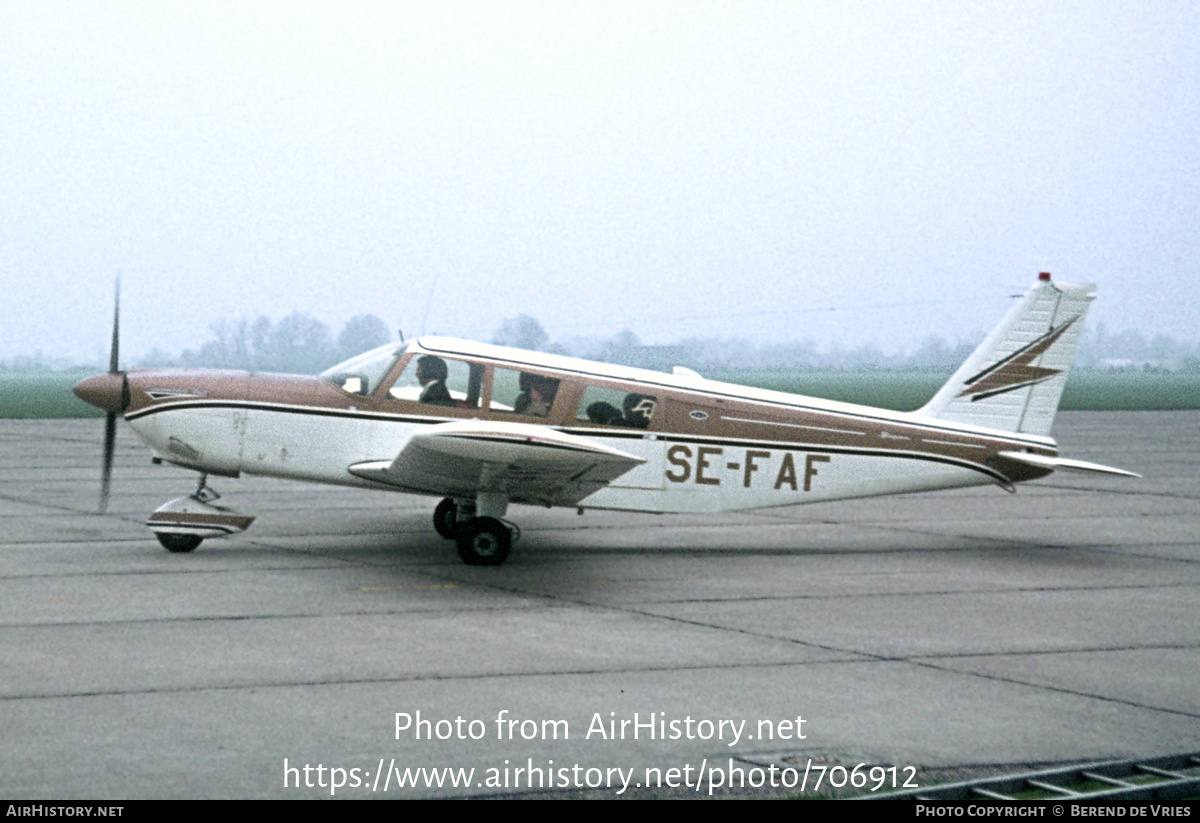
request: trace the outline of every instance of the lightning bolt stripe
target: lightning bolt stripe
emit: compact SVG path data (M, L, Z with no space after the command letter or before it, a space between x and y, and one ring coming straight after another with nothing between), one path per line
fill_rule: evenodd
M1036 339L1024 347L984 369L966 381L966 387L957 397L971 396L972 402L1039 383L1061 373L1061 369L1052 369L1032 365L1032 361L1047 351L1078 318L1077 316Z

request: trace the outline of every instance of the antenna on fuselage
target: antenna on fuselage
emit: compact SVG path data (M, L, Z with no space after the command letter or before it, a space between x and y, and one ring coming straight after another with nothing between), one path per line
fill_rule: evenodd
M436 280L434 280L431 287L427 300L421 322L420 327L419 336L424 336L426 332L426 323L431 304L433 299L436 288Z

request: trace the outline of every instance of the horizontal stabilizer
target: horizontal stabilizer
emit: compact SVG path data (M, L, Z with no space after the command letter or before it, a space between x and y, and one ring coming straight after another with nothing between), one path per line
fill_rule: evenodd
M1050 457L1023 452L1001 451L998 456L1039 468L1115 475L1140 478L1139 474L1125 470L1094 463L1057 457Z

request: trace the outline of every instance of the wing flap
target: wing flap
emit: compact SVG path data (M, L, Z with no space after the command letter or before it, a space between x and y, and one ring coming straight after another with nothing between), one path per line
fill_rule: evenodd
M471 497L480 492L502 493L514 502L561 506L573 505L645 461L641 458L590 440L542 426L474 420L439 424L414 433L393 461L368 461L349 466L351 474L409 490L456 497Z

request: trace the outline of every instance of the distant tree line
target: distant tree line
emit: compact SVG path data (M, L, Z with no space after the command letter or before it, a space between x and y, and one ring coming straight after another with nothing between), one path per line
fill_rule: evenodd
M764 345L744 339L690 338L669 346L644 346L635 334L627 329L610 338L568 337L553 341L537 319L525 314L504 321L490 342L514 347L565 354L603 362L666 370L678 364L698 371L744 369L791 371L855 371L886 370L948 374L964 362L980 341L952 344L935 335L928 335L918 348L908 353L886 353L870 343L848 349L836 345L822 349L812 340ZM1083 333L1074 366L1080 369L1158 371L1200 374L1200 344L1183 342L1162 334L1149 339L1136 330L1110 334L1103 323Z
M645 345L627 328L610 337L569 336L553 340L537 318L522 314L504 320L489 339L491 343L618 364L668 371L677 364L703 372L743 369L793 371L854 371L887 370L950 374L971 352L977 343L950 344L935 335L928 336L917 349L906 353L886 353L873 345L821 348L812 340L764 345L746 339L690 338L671 345ZM308 314L294 312L275 322L270 317L222 319L209 325L210 338L197 347L175 356L157 349L122 366L135 368L160 366L203 367L313 374L360 353L398 339L379 317L367 314L355 316L335 336L328 325ZM1162 334L1149 338L1137 331L1109 332L1103 323L1084 331L1075 368L1153 372L1180 372L1200 375L1200 344L1183 342ZM38 354L0 364L0 372L62 371L80 366Z
M358 315L347 321L335 339L328 325L308 314L295 312L275 322L263 315L252 321L245 318L217 320L208 327L212 337L196 349L188 349L175 358L156 350L135 363L134 367L162 366L199 367L314 374L350 357L397 339L384 321L373 315Z
M857 370L887 368L927 371L942 371L956 367L973 351L974 345L949 346L939 338L931 335L915 353L887 355L872 344L850 349L836 347L822 350L811 340L777 344L759 344L743 339L689 338L672 345L644 345L633 331L626 329L609 338L568 337L553 341L538 320L528 315L521 315L504 321L490 341L497 344L570 355L598 361L667 371L678 365L701 371L706 369L725 370L744 368L763 370Z
M1085 330L1077 358L1077 365L1088 368L1153 371L1178 371L1200 375L1200 344L1182 342L1164 334L1158 334L1148 338L1139 331L1129 330L1110 334L1103 322L1094 327Z

